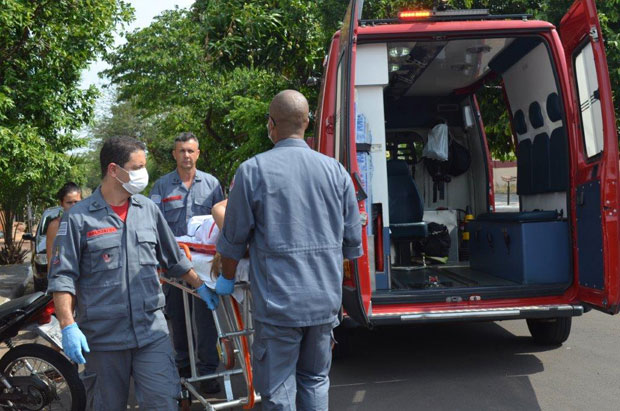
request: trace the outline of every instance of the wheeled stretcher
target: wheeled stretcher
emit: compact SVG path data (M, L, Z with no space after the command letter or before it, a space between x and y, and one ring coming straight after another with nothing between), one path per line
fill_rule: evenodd
M196 360L194 347L193 330L190 313L189 300L190 294L200 298L194 290L186 286L182 281L161 276L162 281L183 290L183 302L184 306L191 374L191 378L180 378L184 393L188 392L193 396L208 410L218 410L241 406L245 409L251 409L256 402L260 401L260 396L254 392L250 353L254 330L250 308L251 297L248 281L238 281L235 286L235 292L230 296L219 296L219 304L217 309L212 312L218 336L218 343L217 347L221 363L224 367L223 371L205 375L197 375ZM226 400L214 402L208 400L200 395L195 385L205 380L213 379L223 377ZM202 260L203 264L210 260L207 256L213 257L215 253L215 245L210 245L179 242L180 247L184 250L190 261L194 255L196 260ZM242 374L245 382L245 394L239 397L234 396L231 376ZM204 273L210 271L210 262L207 269L197 270L204 281ZM182 408L189 409L190 400L183 400ZM195 260L195 266L201 263Z

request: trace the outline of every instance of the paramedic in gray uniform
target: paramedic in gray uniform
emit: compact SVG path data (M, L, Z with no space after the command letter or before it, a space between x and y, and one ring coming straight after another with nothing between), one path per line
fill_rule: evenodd
M237 170L229 197L223 228L216 247L222 256L223 269L216 282L216 292L223 296L233 291L235 267L250 245L250 277L255 325L255 339L251 350L256 390L261 393L263 410L327 410L331 359L331 331L337 324L342 294L343 258L353 259L362 256L360 216L352 182L344 167L335 160L311 150L303 139L308 123L308 103L302 94L293 90L285 90L276 95L270 105L267 125L269 137L275 144L274 148L247 160Z
M59 225L51 256L48 292L53 293L56 312L62 328L62 340L64 351L72 360L85 366L82 378L87 391L88 410L125 410L127 403L130 381L133 376L136 394L141 410L176 410L180 386L167 326L162 310L165 303L157 272L158 263L167 271L167 276L183 278L207 299L208 290L193 270L190 262L180 250L161 212L151 200L139 194L148 184L144 144L130 137L113 137L104 142L100 155L103 182L90 197L78 203L65 213Z
M193 216L210 214L212 206L224 198L219 181L210 174L197 170L196 165L200 152L197 138L190 132L184 132L175 138L173 156L177 164L176 170L163 176L155 182L150 193L151 200L158 205L175 236L187 235L187 222ZM219 359L216 346L217 342L217 334L211 312L203 302L194 305L190 299L197 335L197 367L200 375L214 374L219 364ZM164 290L166 297L166 313L170 319L176 356L176 364L182 377L190 377L188 345L182 291L176 287L165 285ZM215 393L220 391L219 383L215 378L200 382L200 390L204 393Z

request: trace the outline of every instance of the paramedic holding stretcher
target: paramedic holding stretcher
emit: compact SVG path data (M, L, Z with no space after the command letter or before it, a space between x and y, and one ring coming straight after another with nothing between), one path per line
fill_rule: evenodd
M192 132L183 132L175 138L172 154L178 167L156 181L151 189L150 196L151 200L158 205L175 236L179 237L187 234L188 221L194 216L210 214L212 206L223 199L223 193L219 181L210 174L197 170L196 165L200 152L198 140ZM190 297L190 308L197 332L197 367L200 375L207 375L215 372L219 364L219 359L216 346L218 337L212 314L204 303L194 304ZM163 288L166 296L166 313L170 319L174 347L176 354L176 365L182 378L191 376L184 305L183 304L183 290L166 284ZM216 393L221 390L217 379L210 379L200 382L200 390L204 393Z
M161 212L151 200L139 194L147 185L145 145L132 137L113 137L104 142L100 155L102 182L93 195L77 204L63 215L54 244L50 267L48 292L53 293L56 313L62 328L62 342L65 352L72 360L85 366L82 378L87 392L88 410L126 410L131 376L141 410L178 410L177 399L180 393L180 381L173 359L173 352L163 311L164 299L157 271L157 263L167 270L168 276L181 278L197 289L201 296L208 296L209 291L194 271L191 264L179 248Z
M249 244L250 260L250 285L253 298L254 340L252 348L252 365L255 387L262 397L262 410L328 410L328 400L332 329L337 325L342 296L343 258L353 259L362 256L360 217L352 180L342 165L335 160L311 150L303 139L308 123L308 104L302 93L286 89L275 96L269 107L268 132L275 148L247 160L237 170L226 209L225 222L217 244L217 250L222 256L222 272L216 281L216 293L223 295L233 292L235 269Z

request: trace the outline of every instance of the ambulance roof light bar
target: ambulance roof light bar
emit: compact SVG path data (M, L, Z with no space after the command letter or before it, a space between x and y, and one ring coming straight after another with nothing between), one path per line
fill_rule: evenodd
M489 9L464 9L460 10L432 10L434 11L426 10L400 11L397 18L401 21L413 21L423 19L437 18L440 19L456 19L474 17L484 17L489 16Z
M397 18L383 19L363 19L359 22L362 27L367 26L372 26L390 24L422 22L463 21L474 20L519 20L526 21L532 18L532 14L516 14L496 15L490 14L488 9L467 9L445 10L436 9L432 10L407 10L399 12Z

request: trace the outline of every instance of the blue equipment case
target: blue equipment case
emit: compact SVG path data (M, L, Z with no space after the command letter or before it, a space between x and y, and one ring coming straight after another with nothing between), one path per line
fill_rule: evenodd
M477 219L468 223L470 255L470 268L521 284L542 284L569 283L571 279L570 240L567 222L558 220L556 211L542 211L543 212L496 213L480 215Z

